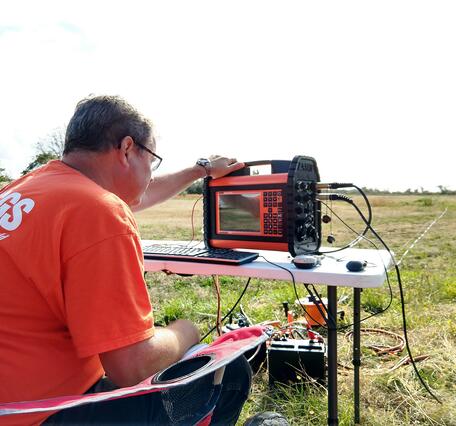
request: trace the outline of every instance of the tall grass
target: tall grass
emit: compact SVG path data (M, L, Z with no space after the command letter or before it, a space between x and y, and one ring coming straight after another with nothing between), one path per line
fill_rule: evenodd
M425 235L402 261L401 270L405 294L409 337L414 356L427 355L426 359L417 363L420 373L442 402L438 403L422 388L410 364L393 369L406 353L378 356L367 344L379 342L374 336L362 335L361 400L361 417L363 425L456 425L456 196L414 196L370 196L374 215L373 226L399 258L424 229L447 207L447 212ZM147 280L157 320L163 322L183 317L193 319L204 333L213 326L216 301L211 279L200 277L178 277L157 273L148 275ZM284 412L292 425L326 425L326 389L320 385L286 386L273 390L269 389L266 370L261 370L255 377L252 393L242 413L239 424L255 412L269 410ZM136 215L143 239L190 239L192 235L191 213L195 195L177 198ZM243 308L252 320L256 322L272 319L284 320L282 301L295 301L294 292L289 282L253 279L242 302ZM338 338L339 354L339 418L341 426L353 424L353 380L351 366L351 341L341 331ZM393 303L388 311L365 321L362 327L377 328L402 334L401 308L396 278L390 273L393 290ZM383 288L364 290L362 294L363 316L380 311L390 299L386 284ZM222 298L222 311L228 311L244 287L245 279L221 276ZM354 237L334 216L331 226L325 225L323 230L326 236L330 231L335 235L337 245L342 246ZM362 230L362 223L349 205L334 204L332 208L352 227ZM345 311L347 324L352 321L352 290L340 288L338 295L346 301L339 306ZM195 239L201 239L201 203L195 208ZM369 243L361 242L360 247L373 248ZM319 290L325 295L325 286L319 286ZM304 297L304 289L298 288Z

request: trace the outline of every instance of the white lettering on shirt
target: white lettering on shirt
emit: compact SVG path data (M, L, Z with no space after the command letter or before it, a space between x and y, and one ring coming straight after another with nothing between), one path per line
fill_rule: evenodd
M13 231L19 227L22 222L24 213L27 214L34 208L35 202L29 198L21 198L21 194L17 192L4 194L0 201L0 231L2 227L5 231ZM7 237L3 237L2 239Z

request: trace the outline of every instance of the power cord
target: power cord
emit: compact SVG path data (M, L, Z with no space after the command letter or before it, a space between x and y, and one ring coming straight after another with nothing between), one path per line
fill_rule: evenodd
M221 315L221 294L220 289L219 276L217 275L213 275L213 280L216 293L217 297L217 308L216 327L218 336L222 336Z
M382 264L384 269L389 291L389 300L387 306L376 312L361 319L360 323L368 319L385 312L391 307L393 299L393 293L388 271L382 259ZM338 219L351 231L356 234L360 235L349 225L335 212L329 207L326 203L322 202L331 212ZM363 235L362 239L366 241L372 245L377 251L379 250L378 246L371 240ZM346 326L342 326L338 329L348 328L354 325L352 324Z
M356 236L358 237L345 246L340 248L323 252L317 252L317 254L330 254L338 252L354 246L365 236L369 229L369 227L372 221L372 208L367 196L362 189L355 185L350 183L331 183L327 184L317 184L315 189L333 189L353 187L358 191L363 198L365 202L366 206L368 210L368 219L369 226L366 226L364 230L361 234L355 231ZM319 201L327 207L333 214L333 210L325 203L321 197L329 196L329 200L336 200L340 199L336 197L332 198L330 197L335 195L339 196L341 194L323 193L317 193L317 201Z
M348 197L338 194L332 194L336 197L334 199L345 201L352 205L366 225L375 236L381 243L387 251L391 257L395 270L398 281L398 286L400 294L402 319L403 323L403 331L407 352L414 370L422 385L427 391L437 402L442 403L442 401L433 393L424 380L419 372L410 349L407 330L407 324L405 308L405 300L399 267L391 251L388 246L376 231L372 227L358 206Z
M301 303L300 298L297 292L297 288L295 278L293 272L287 268L280 265L272 262L267 259L263 256L258 256L263 258L266 262L270 264L286 271L290 274L295 294L298 302L305 313L319 326L327 330L328 327L317 320L311 316L311 315ZM329 316L327 316L319 309L320 314L325 320L330 319L335 320L331 318L325 304L324 303L312 283L316 296L312 292L309 288L309 284L303 283L310 296L316 298L313 300L318 300L319 303L316 304L317 310L321 305ZM358 323L362 323L368 319L381 314L390 308L392 301L392 290L388 274L386 274L387 280L388 285L390 293L390 300L387 306L381 310L377 312L371 314L361 319ZM353 327L355 323L351 323L346 325L336 327L337 331L345 330L347 328ZM387 268L383 265L385 269Z
M292 282L295 295L300 306L307 315L317 324L322 328L327 329L327 327L311 316L304 306L300 301L300 298L298 294L297 289L295 278L293 272L287 268L276 263L272 262L263 256L258 256L263 259L268 263L280 269L284 270L290 274ZM314 296L308 286L308 284L303 283L306 289L311 297L317 297L313 300L317 300L321 303L317 303L316 306L319 311L320 315L326 320L326 316L323 312L320 306L323 306L329 317L329 313L327 310L325 305L321 299L317 292L316 293L318 297Z
M202 196L201 196L197 198L193 205L192 209L191 218L192 232L192 236L190 241L188 242L186 246L188 246L192 243L195 238L195 233L194 216L195 210L197 203L204 197Z
M233 306L228 312L220 321L220 323L224 323L222 322L231 315L234 310L240 302L247 290L249 286L251 279L251 277L249 277L243 290L240 295L238 299ZM200 340L200 342L204 341L217 327L217 323L213 328L208 331Z

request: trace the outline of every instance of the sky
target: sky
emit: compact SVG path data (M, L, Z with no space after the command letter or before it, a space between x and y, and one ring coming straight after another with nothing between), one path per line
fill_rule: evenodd
M421 189L437 191L439 186L456 190L456 176L453 157L456 132L456 1L298 1L242 0L72 1L0 1L0 166L16 178L34 156L34 145L56 129L65 127L78 101L90 94L121 95L153 121L158 139L157 153L165 158L158 172L167 173L192 165L199 157L220 154L246 161L279 159L290 160L297 154L316 158L322 182L352 182L358 186L392 190Z

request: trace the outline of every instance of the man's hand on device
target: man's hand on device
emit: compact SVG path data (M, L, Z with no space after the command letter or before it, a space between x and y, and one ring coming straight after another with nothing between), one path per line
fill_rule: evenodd
M200 159L197 161L197 165L203 167L206 173L206 176L210 176L215 179L222 177L230 173L240 169L244 167L244 163L238 161L234 158L229 158L217 155L213 155L206 159Z

